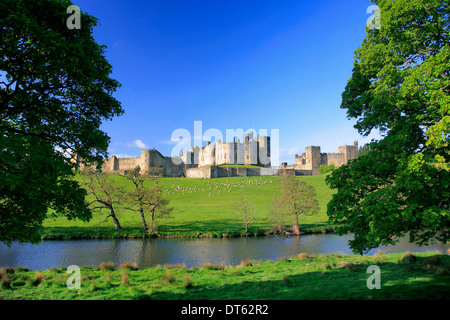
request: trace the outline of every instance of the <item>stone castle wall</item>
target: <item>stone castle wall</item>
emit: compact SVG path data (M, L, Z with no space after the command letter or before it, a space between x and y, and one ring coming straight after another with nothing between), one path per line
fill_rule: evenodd
M174 163L171 157L164 157L156 149L143 149L141 152L141 156L137 157L123 158L117 158L116 156L112 156L104 161L102 165L102 173L109 173L124 174L126 171L134 169L136 167L140 167L142 172L146 172L153 168L162 168L162 175L169 177L173 177L184 176L185 168L180 159L180 164ZM79 168L83 170L83 166L79 164ZM78 157L77 160L80 164Z
M235 167L206 166L201 167L193 168L186 169L186 178L198 178L207 179L211 178L232 177L262 176L274 176L278 175L279 169L265 168L257 168Z
M288 168L299 170L306 172L311 171L313 176L319 174L319 165L328 165L332 164L338 167L346 164L350 160L358 158L358 143L355 141L352 145L338 146L338 153L320 153L320 147L316 146L312 146L305 148L305 152L300 156L295 154L295 164L286 167Z
M345 155L341 153L323 153L322 155L322 159L321 164L326 164L330 165L332 164L338 167L342 166L342 165L346 164L345 157Z

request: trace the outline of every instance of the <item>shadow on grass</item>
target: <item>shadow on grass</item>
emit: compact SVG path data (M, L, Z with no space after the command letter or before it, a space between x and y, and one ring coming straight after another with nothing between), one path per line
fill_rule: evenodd
M280 276L276 279L278 273L270 272L272 268L268 268L266 273L262 272L258 274L255 280L239 282L235 277L230 277L230 282L219 283L198 284L194 278L192 288L184 293L164 292L156 292L150 296L141 296L140 299L170 300L196 299L209 300L336 300L364 300L368 299L379 300L450 300L450 272L448 258L444 272L440 272L437 266L427 269L426 258L418 258L417 262L405 265L391 262L377 263L381 271L381 289L369 289L366 282L372 274L366 272L371 263L364 263L347 266L337 265L323 265L323 270ZM244 274L252 270L255 266L238 269ZM225 271L216 271L219 275ZM283 269L278 264L277 269Z

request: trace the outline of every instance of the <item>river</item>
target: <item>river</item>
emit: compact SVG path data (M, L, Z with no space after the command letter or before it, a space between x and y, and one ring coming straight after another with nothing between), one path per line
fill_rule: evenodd
M70 265L87 266L97 266L102 262L113 262L117 267L125 262L136 263L139 268L144 268L167 264L184 264L188 268L201 265L205 263L228 265L238 265L241 261L249 259L262 261L273 260L283 257L291 257L300 253L317 254L337 253L346 254L352 254L347 242L352 239L352 235L339 236L334 234L309 234L298 236L219 238L211 238L193 239L189 238L155 239L101 240L43 241L37 245L13 243L9 249L5 244L0 244L0 268L5 266L14 267L20 266L27 267L31 270L43 270L53 267L66 267ZM415 252L438 251L445 254L450 248L450 244L437 244L427 247L418 247L403 239L394 246L386 246L369 251L367 255L372 255L379 250L385 253L402 252Z

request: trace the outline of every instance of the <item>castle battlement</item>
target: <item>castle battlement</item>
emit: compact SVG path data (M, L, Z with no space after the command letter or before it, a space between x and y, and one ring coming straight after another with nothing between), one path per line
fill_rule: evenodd
M289 168L297 170L310 170L314 176L315 175L319 174L319 165L328 165L332 164L338 167L346 164L350 160L358 158L358 144L356 140L352 145L346 145L338 147L338 153L320 153L320 147L316 146L310 146L305 148L305 152L300 157L297 153L295 156L295 164L286 166Z

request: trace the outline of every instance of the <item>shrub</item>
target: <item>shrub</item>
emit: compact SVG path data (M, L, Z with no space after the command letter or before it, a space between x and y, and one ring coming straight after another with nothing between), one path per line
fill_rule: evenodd
M329 263L322 263L320 266L323 271L330 270L332 269L332 265ZM349 271L348 267L350 267L354 264L348 264L345 266L347 271L348 269Z
M13 268L8 267L4 267L0 269L0 275L3 274L13 274L15 273L15 269Z
M331 165L320 165L319 168L319 172L320 174L324 174L331 171L335 170L336 168L334 164L329 164Z
M373 256L373 257L378 259L379 258L384 257L384 252L380 250L378 250Z
M6 273L3 273L0 277L0 287L5 290L7 289L11 289L11 281L9 277Z
M183 285L182 283L183 288L187 289L191 289L193 286L192 281L192 277L188 275L185 275L183 278Z
M99 266L99 270L101 270L114 271L115 269L114 263L112 262L106 262L108 263L102 262Z
M253 264L251 260L252 259L247 259L243 261L242 260L240 266L243 267L252 266Z
M306 253L301 253L296 256L300 259L307 259L308 258L308 254Z
M19 272L27 272L29 271L28 267L25 267L19 266L15 269Z
M120 265L119 269L136 270L138 270L139 269L136 263L125 263L121 265Z
M33 278L30 278L31 284L31 285L36 286L40 285L45 279L45 276L40 272L36 272Z
M170 271L166 271L163 276L163 281L164 285L170 285L174 283L176 279L175 276L174 277Z
M222 265L208 263L204 263L204 265L203 263L201 269L206 270L223 270L226 268Z
M280 262L286 263L291 261L285 257L281 257L283 258L279 258L275 261Z
M425 260L427 261L425 261L428 265L436 267L441 265L441 260L439 256L436 255L431 257L427 259Z
M347 271L356 270L358 269L356 264L352 262L344 261L340 261L336 264L341 265L342 265ZM328 266L330 266L329 264Z
M121 273L122 278L121 283L121 284L125 286L129 286L129 280L128 275L125 272Z
M399 260L399 264L412 264L416 262L417 260L416 256L415 256L409 252L406 252L402 257L400 261Z

